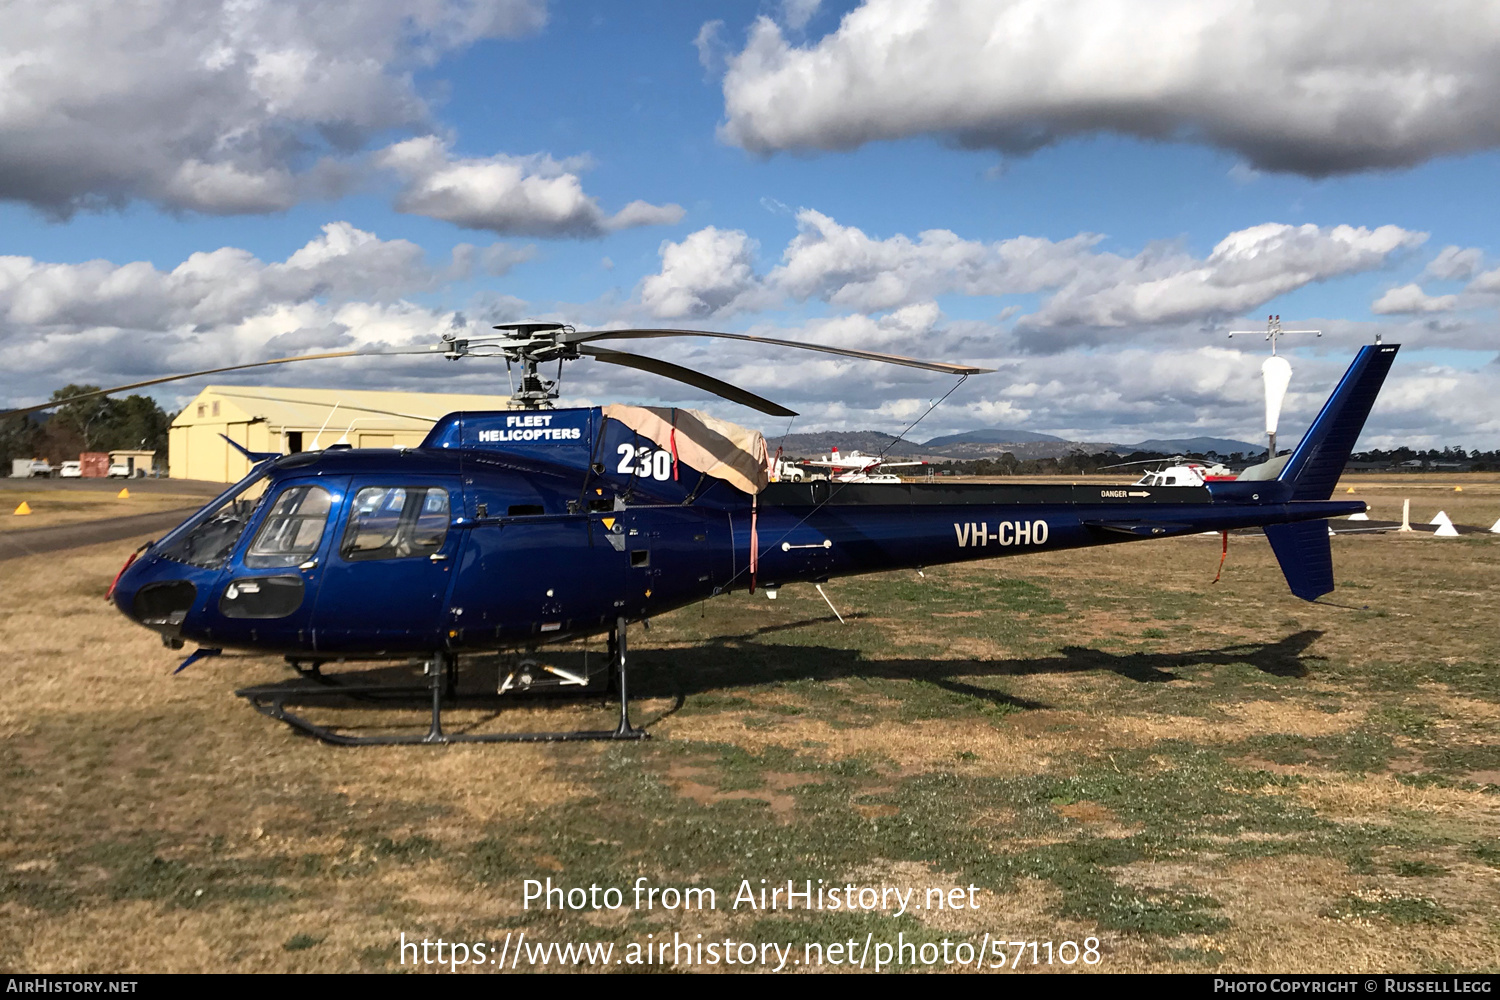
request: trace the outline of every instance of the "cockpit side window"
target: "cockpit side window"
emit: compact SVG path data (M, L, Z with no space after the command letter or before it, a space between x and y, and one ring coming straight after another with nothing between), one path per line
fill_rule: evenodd
M228 558L266 491L269 479L263 471L259 476L244 483L224 496L210 515L180 537L166 540L159 553L166 558L179 562L210 569L219 568Z
M366 487L357 491L340 548L342 558L352 561L425 556L440 551L445 541L450 519L450 505L448 491L437 487Z
M278 495L245 556L244 563L247 568L276 568L296 566L316 553L332 507L332 495L321 486L292 486Z

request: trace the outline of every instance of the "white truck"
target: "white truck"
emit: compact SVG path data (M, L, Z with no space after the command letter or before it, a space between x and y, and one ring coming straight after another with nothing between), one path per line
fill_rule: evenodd
M776 480L782 482L802 482L805 478L804 468L796 464L777 459L776 464Z

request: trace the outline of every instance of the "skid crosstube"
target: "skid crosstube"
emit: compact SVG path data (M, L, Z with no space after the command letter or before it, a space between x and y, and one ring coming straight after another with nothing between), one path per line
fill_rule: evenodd
M618 618L610 633L611 669L617 671L620 691L620 718L615 730L584 730L560 732L488 733L445 733L442 728L442 709L444 698L456 698L456 655L446 652L437 654L427 663L429 685L337 685L322 679L320 686L295 688L268 686L241 689L235 693L249 701L257 711L327 743L342 746L477 743L563 742L593 740L640 740L649 738L649 733L630 724L627 677L626 619ZM316 724L285 708L287 703L322 697L370 698L425 693L431 694L431 725L426 735L395 735L353 736ZM313 671L306 676L319 676Z

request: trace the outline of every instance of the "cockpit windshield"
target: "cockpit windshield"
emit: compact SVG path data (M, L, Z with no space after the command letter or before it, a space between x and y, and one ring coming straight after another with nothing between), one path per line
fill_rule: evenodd
M228 557L267 490L269 469L248 477L220 497L211 513L178 537L168 537L158 551L161 556L175 561L206 568L219 568Z

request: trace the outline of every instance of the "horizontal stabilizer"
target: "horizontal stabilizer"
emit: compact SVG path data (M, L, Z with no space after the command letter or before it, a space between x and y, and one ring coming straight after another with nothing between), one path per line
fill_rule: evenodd
M281 457L280 452L253 452L221 432L219 436L248 459L254 465Z
M1286 524L1272 524L1265 527L1265 533L1293 594L1310 602L1335 589L1327 522L1320 520Z

